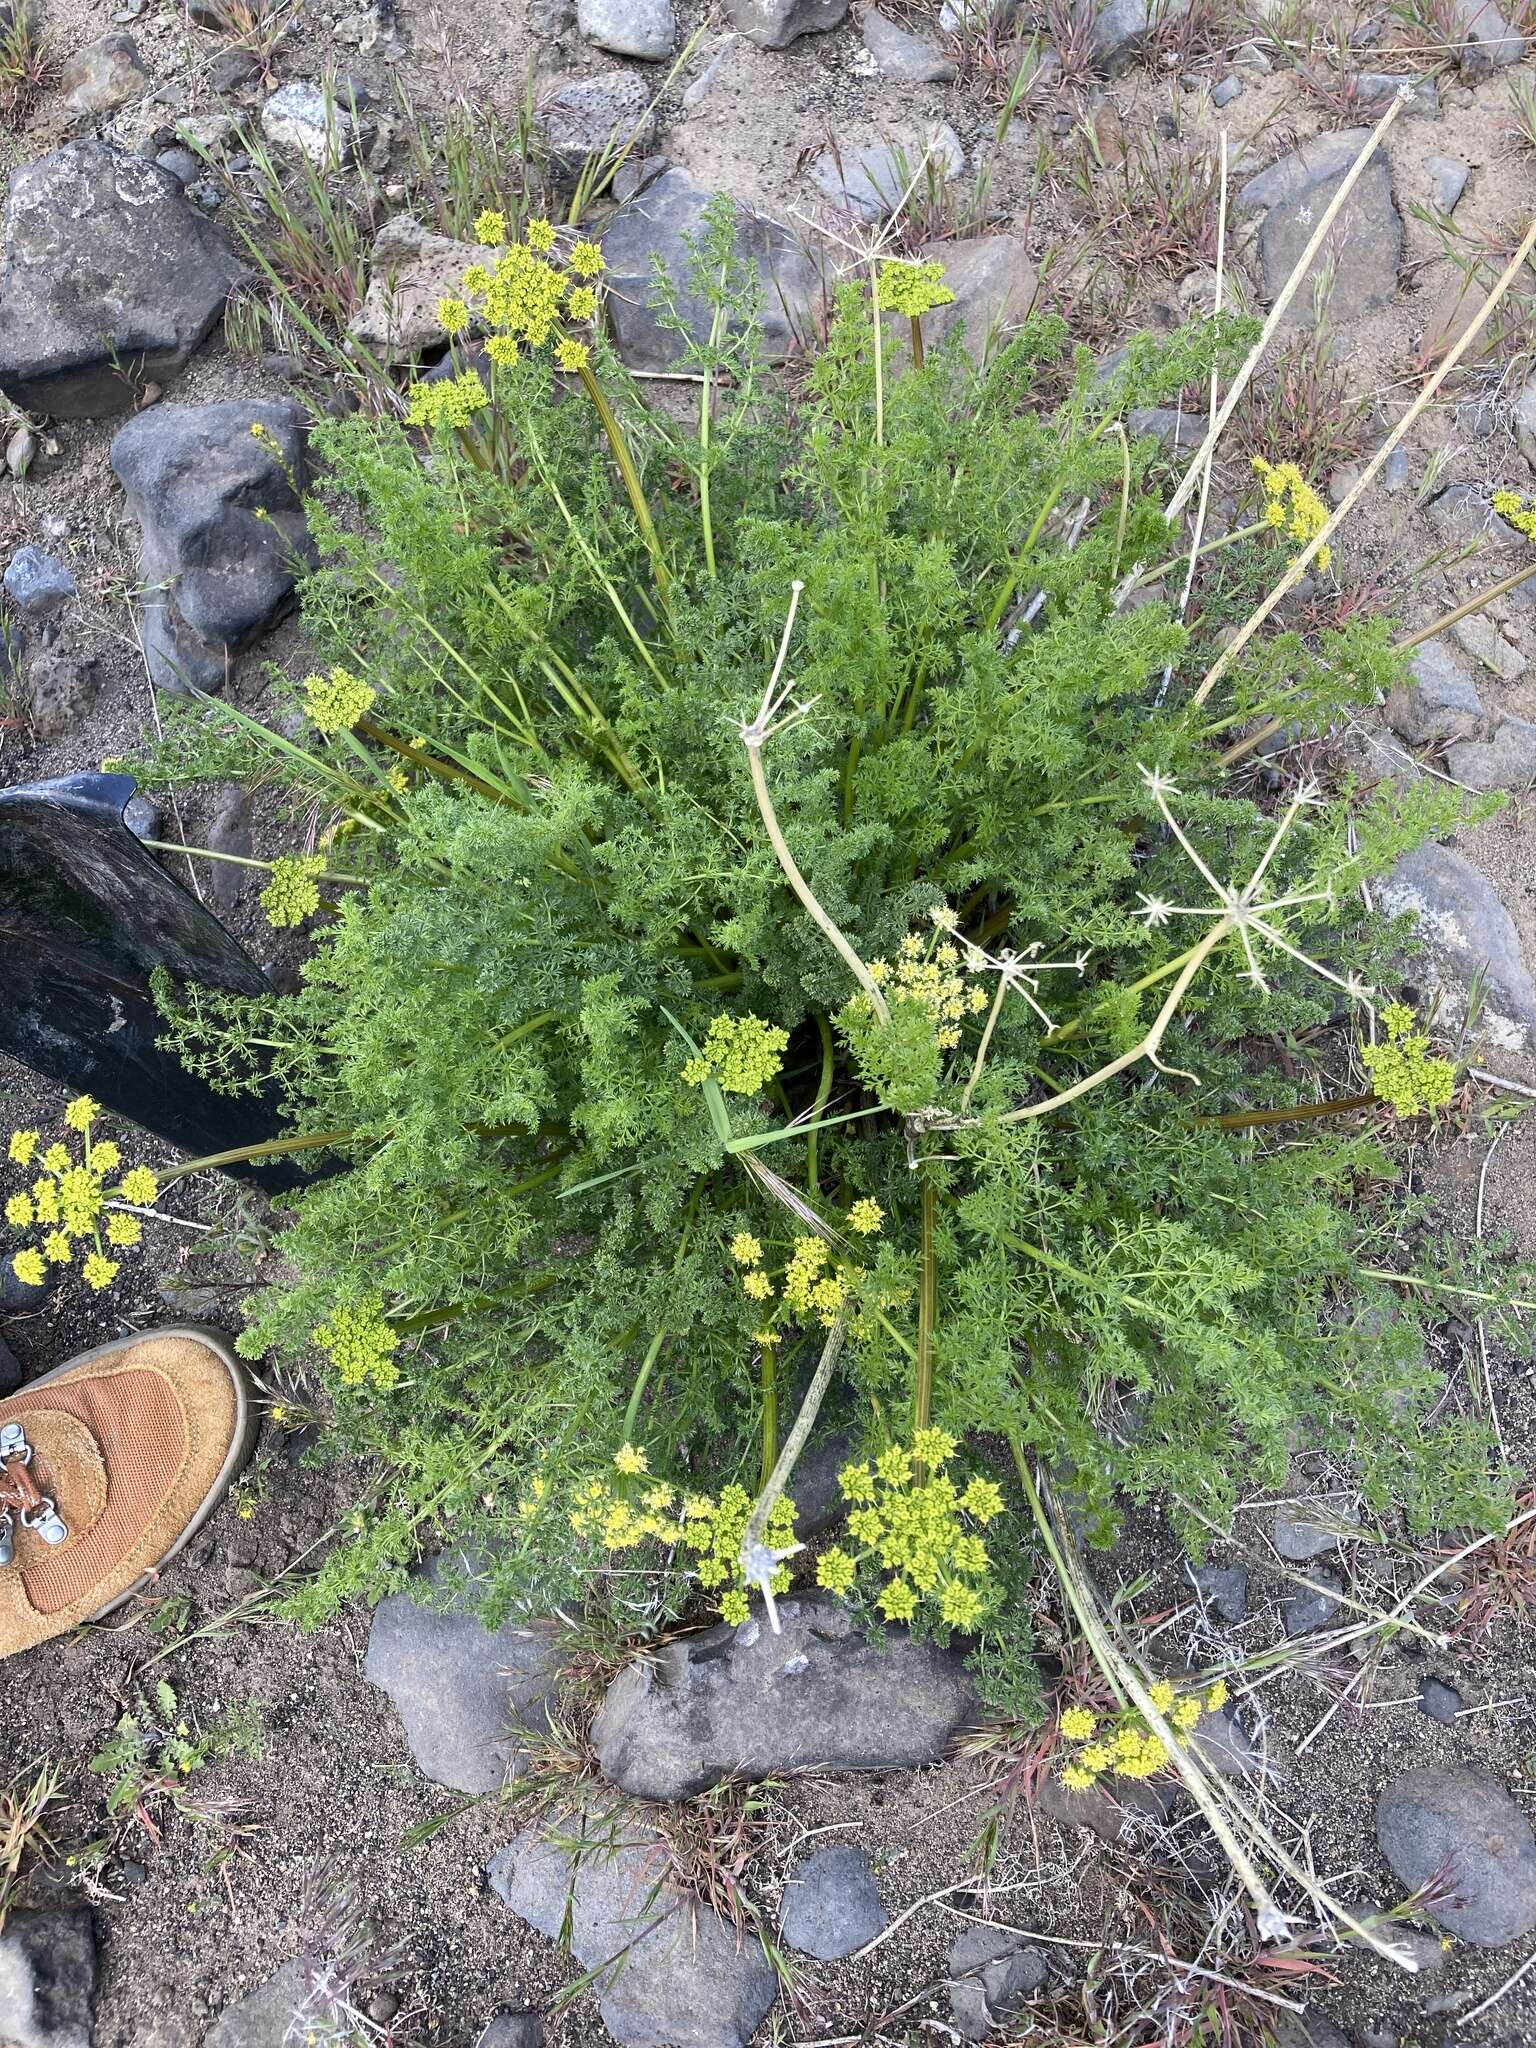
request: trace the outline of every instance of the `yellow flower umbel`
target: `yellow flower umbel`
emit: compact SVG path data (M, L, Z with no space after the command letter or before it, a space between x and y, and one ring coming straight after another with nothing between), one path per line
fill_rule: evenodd
M877 279L877 302L880 311L893 313L915 320L929 311L955 303L955 293L945 284L942 264L936 260L911 262L887 260L882 262Z
M849 1508L846 1540L823 1552L817 1563L817 1584L845 1598L851 1595L862 1578L869 1585L871 1602L888 1621L911 1623L924 1608L937 1623L960 1632L974 1632L999 1599L987 1547L975 1530L993 1519L1003 1503L995 1483L974 1478L962 1489L948 1471L959 1448L954 1436L934 1427L916 1433L910 1446L891 1445L872 1461L856 1461L843 1468L838 1483Z
M108 1251L132 1249L142 1241L141 1219L107 1204L120 1202L148 1208L159 1195L155 1175L144 1167L132 1167L115 1186L108 1181L122 1163L121 1149L112 1139L93 1139L92 1132L102 1113L100 1105L87 1094L72 1099L63 1116L66 1129L80 1141L78 1160L66 1142L51 1143L39 1155L40 1134L34 1130L13 1131L6 1151L12 1165L43 1169L26 1189L11 1193L4 1201L5 1222L13 1231L35 1231L37 1241L16 1251L11 1258L12 1271L27 1286L43 1286L50 1266L66 1266L78 1260L81 1277L93 1291L103 1291L122 1269Z
M1360 1058L1370 1077L1374 1091L1399 1116L1412 1116L1449 1105L1455 1088L1455 1066L1451 1060L1429 1055L1429 1035L1414 1031L1414 1014L1406 1004L1392 1003L1383 1007L1379 1017L1387 1036L1380 1042L1360 1046Z
M970 957L963 960L960 948L941 924L928 933L910 932L902 941L894 968L882 957L868 963L871 976L892 1008L903 1003L920 1007L933 1026L939 1047L949 1051L960 1044L962 1022L988 1008L988 994L982 986L964 980ZM849 1008L862 1015L873 1009L869 996L861 991L851 999Z
M1070 1790L1087 1790L1096 1784L1101 1776L1116 1776L1136 1780L1149 1778L1169 1763L1169 1753L1163 1741L1134 1709L1103 1717L1081 1704L1070 1705L1060 1713L1059 1731L1064 1743L1075 1745L1060 1770L1061 1782ZM1159 1678L1148 1685L1148 1696L1154 1708L1180 1735L1191 1733L1205 1714L1218 1712L1226 1703L1229 1691L1220 1679L1207 1688L1181 1694L1171 1681Z
M1536 500L1529 500L1512 490L1504 489L1494 493L1492 503L1495 511L1527 539L1536 541Z
M325 857L318 855L284 855L273 862L270 881L260 894L259 901L270 925L275 928L296 927L316 911L320 904L318 881L325 869Z
M782 1056L789 1043L788 1033L749 1013L741 1016L725 1014L712 1019L700 1054L692 1056L684 1065L683 1078L689 1085L700 1086L708 1079L714 1079L724 1092L758 1096L782 1069Z
M326 736L352 730L372 707L378 695L372 686L343 667L336 666L326 675L312 674L302 684L304 711L318 731Z
M383 1389L394 1385L399 1373L392 1357L399 1343L398 1332L384 1319L382 1298L372 1295L358 1304L336 1306L327 1320L310 1333L317 1347L328 1353L342 1385L351 1389L366 1386Z
M1253 466L1263 485L1265 495L1264 518L1272 528L1304 544L1311 541L1327 523L1329 515L1325 505L1294 463L1271 464L1264 457L1254 456ZM1326 571L1331 562L1331 549L1325 545L1317 552L1316 561L1319 569Z

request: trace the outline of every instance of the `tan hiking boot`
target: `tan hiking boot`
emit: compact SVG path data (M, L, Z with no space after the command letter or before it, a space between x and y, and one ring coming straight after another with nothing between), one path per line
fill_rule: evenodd
M177 1328L106 1344L0 1400L0 1659L110 1613L143 1587L206 1521L252 1447L256 1425L241 1368L219 1338L201 1330Z

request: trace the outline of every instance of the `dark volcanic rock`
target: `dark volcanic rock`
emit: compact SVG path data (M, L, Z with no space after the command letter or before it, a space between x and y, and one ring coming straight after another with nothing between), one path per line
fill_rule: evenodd
M1008 1928L977 1925L966 1929L955 1939L948 1956L950 2014L957 2030L965 2040L980 2041L1012 2019L1028 1997L1045 1983L1047 1974L1045 1959L1023 1934Z
M0 390L24 410L70 417L96 417L127 409L144 383L172 378L218 320L230 291L244 274L220 233L184 197L178 181L151 161L88 138L17 170L11 181L3 228L4 257L0 265Z
M1412 1891L1433 1882L1434 1897L1424 1910L1451 1934L1481 1947L1499 1947L1517 1941L1536 1927L1536 1842L1530 1824L1502 1785L1482 1770L1425 1768L1410 1770L1387 1786L1377 1802L1376 1821L1378 1843L1396 1878Z
M116 434L111 452L113 466L128 491L129 509L142 528L140 566L144 592L146 654L154 684L173 694L221 689L230 659L276 620L292 603L298 560L310 547L300 498L306 467L303 414L292 402L235 401L198 406L161 405L139 415Z
M0 1935L0 2040L9 2048L93 2048L91 2009L97 1977L96 1945L90 1911L78 1908L11 1913Z
M798 1865L785 1886L780 1931L792 1947L822 1960L838 1960L854 1954L883 1930L888 1920L878 1895L873 1868L867 1852L850 1844L819 1849Z
M846 1770L910 1768L937 1760L977 1708L975 1688L958 1655L888 1629L884 1645L868 1641L842 1604L823 1593L785 1598L779 1609L784 1632L775 1636L758 1608L738 1629L727 1624L669 1643L631 1663L612 1684L591 1730L601 1767L609 1780L637 1797L684 1799L734 1775L756 1779L799 1768Z

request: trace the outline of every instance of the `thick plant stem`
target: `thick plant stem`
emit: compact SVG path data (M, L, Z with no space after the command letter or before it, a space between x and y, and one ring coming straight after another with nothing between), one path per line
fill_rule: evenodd
M670 594L671 576L663 558L659 539L634 461L616 414L590 366L584 363L579 373L584 388L598 415L621 475L644 542L651 559L658 589L665 603Z
M923 1170L921 1202L921 1253L916 1362L914 1375L913 1424L914 1435L929 1428L931 1423L934 1366L933 1349L937 1302L936 1193L931 1167Z
M1190 1120L1198 1127L1238 1130L1290 1123L1346 1114L1370 1108L1382 1100L1373 1092L1308 1104L1210 1116L1198 1115Z
M157 1178L161 1191L190 1174L227 1165L276 1157L341 1144L355 1137L358 1133L352 1127L265 1141L255 1145L202 1156L183 1163Z
M910 320L912 351L914 368L920 370L925 366L924 345L920 317L911 315Z
M198 846L148 839L139 842L149 850L209 859L269 872L275 868L275 862L253 857L245 857ZM315 879L366 885L367 878L349 873L326 869Z
M1393 643L1393 651L1399 653L1407 652L1448 629L1536 575L1536 562L1531 562L1468 599L1460 605L1412 634Z
M816 1021L821 1041L822 1061L818 1085L811 1112L812 1127L807 1138L807 1189L813 1200L819 1192L819 1130L815 1127L829 1099L834 1071L834 1043L830 1024L824 1013L816 1011Z
M829 1331L822 1354L795 1421L743 1532L740 1558L743 1575L761 1592L774 1634L781 1633L770 1580L782 1557L767 1548L764 1540L771 1512L782 1495L813 1427L846 1338L847 1322L840 1317Z
M778 1386L775 1346L765 1344L761 1348L760 1376L762 1395L762 1447L760 1487L767 1488L778 1458Z

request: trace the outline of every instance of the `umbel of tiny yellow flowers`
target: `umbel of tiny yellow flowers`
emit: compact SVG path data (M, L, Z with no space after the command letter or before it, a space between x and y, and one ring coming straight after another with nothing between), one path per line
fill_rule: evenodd
M748 1619L748 1596L740 1568L741 1544L754 1501L741 1485L727 1484L717 1497L681 1490L653 1474L648 1451L626 1440L612 1456L611 1469L576 1479L564 1490L545 1473L534 1475L517 1507L518 1517L525 1527L536 1522L543 1528L558 1515L581 1542L615 1554L652 1547L654 1568L665 1572L677 1551L694 1552L693 1576L713 1597L722 1618L736 1625ZM767 1540L771 1548L785 1549L793 1542L795 1503L787 1496L776 1503L768 1523ZM770 1583L775 1594L788 1590L791 1574L782 1563Z
M320 907L318 881L325 869L325 857L321 855L284 855L273 861L270 881L260 894L259 901L270 925L278 929L297 926Z
M787 1032L750 1013L740 1016L721 1014L711 1021L701 1052L687 1059L681 1075L688 1085L699 1086L711 1078L726 1092L750 1096L759 1095L778 1074L790 1039Z
M1415 1015L1405 1003L1385 1004L1379 1017L1387 1037L1374 1044L1362 1044L1359 1053L1376 1093L1399 1116L1412 1116L1449 1105L1455 1088L1455 1065L1450 1059L1429 1055L1429 1035L1414 1031Z
M333 735L353 729L372 707L378 695L373 687L344 667L335 666L325 675L313 674L304 679L302 686L304 711L320 734Z
M390 1388L399 1376L393 1355L399 1343L399 1334L384 1317L382 1298L371 1295L356 1304L335 1306L328 1319L310 1333L317 1347L328 1354L342 1386L349 1388L369 1387L380 1390Z
M1102 1775L1147 1779L1169 1763L1167 1746L1133 1710L1101 1717L1084 1705L1072 1705L1062 1712L1058 1726L1063 1740L1078 1746L1060 1772L1062 1782L1069 1790L1086 1790ZM1219 1679L1205 1689L1179 1694L1172 1682L1160 1678L1147 1688L1153 1706L1180 1735L1191 1733L1205 1714L1218 1712L1229 1699L1226 1683Z
M873 1460L851 1462L839 1475L840 1489L849 1505L845 1540L823 1552L817 1562L817 1585L842 1597L865 1597L890 1622L911 1623L923 1608L940 1624L966 1633L974 1630L997 1603L998 1593L986 1544L978 1533L1003 1511L1003 1495L996 1483L978 1474L962 1485L948 1470L958 1452L957 1438L939 1428L918 1430L909 1446L891 1445Z
M950 925L935 918L932 931L908 933L901 942L894 968L883 956L868 963L868 971L890 1005L911 1004L924 1010L933 1026L938 1045L947 1051L959 1045L963 1020L988 1008L989 995L979 983L966 984L965 971L980 964L986 957L972 948L963 959L960 948L949 935ZM860 991L851 998L849 1007L857 1013L868 1013L873 1006L867 993Z
M1503 489L1494 493L1492 501L1494 511L1528 539L1536 541L1536 500L1529 500L1513 490Z
M955 302L955 293L945 284L942 264L937 261L908 262L888 260L881 263L876 290L878 310L916 319L928 312Z
M102 1109L89 1095L74 1098L65 1110L65 1128L80 1140L79 1158L65 1141L42 1147L41 1133L31 1128L12 1131L7 1148L8 1164L24 1169L41 1169L27 1187L11 1193L3 1204L6 1223L14 1232L34 1231L38 1241L12 1254L11 1265L16 1277L28 1286L43 1286L49 1266L79 1261L81 1276L93 1291L102 1291L116 1278L121 1266L107 1251L135 1248L143 1237L140 1217L108 1206L110 1199L148 1208L160 1191L154 1173L141 1166L130 1168L114 1186L108 1181L122 1166L121 1150L114 1141L92 1136Z
M1262 483L1265 495L1264 518L1272 528L1304 544L1312 540L1327 523L1329 514L1322 500L1303 477L1295 463L1272 464L1260 456L1254 456L1251 462ZM1315 557L1319 570L1327 570L1332 560L1331 548L1323 546Z

